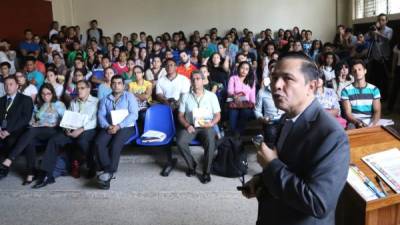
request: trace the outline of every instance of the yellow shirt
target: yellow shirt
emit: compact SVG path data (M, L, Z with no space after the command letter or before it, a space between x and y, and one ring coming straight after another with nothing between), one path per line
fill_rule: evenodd
M131 82L128 84L129 88L129 92L133 93L134 94L142 94L146 93L147 88L152 88L152 84L150 81L144 80L143 85L140 85L136 82ZM148 101L141 102L143 101L139 102L139 104L140 108L147 107L147 103L150 103L152 100L151 96L146 100Z

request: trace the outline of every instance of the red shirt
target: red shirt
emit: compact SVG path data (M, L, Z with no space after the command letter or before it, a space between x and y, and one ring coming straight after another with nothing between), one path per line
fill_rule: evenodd
M189 80L191 76L191 73L195 70L197 70L197 67L192 64L187 68L183 64L179 66L178 66L176 70L177 73L182 75L188 78Z

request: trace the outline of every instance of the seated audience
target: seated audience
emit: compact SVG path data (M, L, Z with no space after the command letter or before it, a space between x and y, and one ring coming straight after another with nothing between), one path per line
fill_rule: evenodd
M220 121L220 112L221 110L216 95L213 93L204 89L203 81L205 77L200 71L193 71L191 77L191 86L192 84L191 92L183 95L180 101L178 119L183 128L179 132L177 135L177 145L179 150L183 156L188 167L186 174L188 176L196 175L196 168L197 164L192 155L189 148L189 144L193 139L198 138L202 144L205 152L204 155L204 166L202 175L199 178L202 183L207 183L211 181L210 173L212 160L214 156L214 152L216 148L215 138L216 134L213 128ZM204 113L205 115L196 118L196 113Z
M111 67L104 69L104 74L105 78L104 82L99 85L98 90L98 94L97 96L100 101L102 99L111 93L112 92L111 85L111 81L113 76L115 75L114 71Z
M204 77L203 82L204 88L209 91L214 92L212 93L216 94L219 88L222 88L222 85L220 85L216 82L209 80L209 75L208 67L206 65L202 65L200 68L200 71Z
M18 91L24 95L31 97L32 101L34 101L36 100L36 96L38 92L38 90L34 85L29 83L26 76L21 72L16 72L15 77L17 81L18 85Z
M25 131L28 125L32 115L33 105L32 99L18 92L18 84L16 78L13 76L9 76L4 79L4 83L5 91L6 95L0 98L0 144L4 145L1 149L0 154L3 156L7 155L19 138L21 134Z
M238 71L238 75L231 76L229 80L227 93L230 98L229 107L229 124L231 130L238 133L243 134L244 129L246 124L253 116L253 111L255 104L256 99L255 98L256 93L255 83L255 79L249 62L243 62L239 64Z
M326 87L325 84L326 82L324 73L320 73L318 78L317 87L316 97L322 107L323 108L330 114L341 124L343 128L346 128L346 120L343 119L340 115L340 109L339 98L335 92L334 89Z
M380 99L381 97L379 89L375 86L371 84L366 82L365 76L367 72L365 63L361 60L355 60L352 67L352 71L355 81L350 85L346 87L342 90L341 99L342 100L346 118L349 123L349 128L358 128L370 126L377 126L381 116L381 104Z
M36 59L33 57L27 57L25 63L27 78L29 82L30 83L36 86L37 89L40 89L41 86L44 82L44 75L36 69Z
M128 72L127 61L127 53L126 51L122 51L119 53L118 60L118 61L113 63L112 66L112 67L117 75L121 75L126 72Z
M345 87L353 83L354 81L354 77L350 74L349 69L349 65L345 62L340 62L336 65L335 72L335 78L332 83L333 88L339 98L340 99L342 91Z
M176 73L176 62L172 59L167 59L166 63L166 67L167 75L159 79L156 85L156 92L158 101L164 104L170 105L175 110L178 106L178 102L181 96L182 95L189 92L190 88L190 82L187 78L182 75Z
M54 70L48 70L46 74L46 82L51 84L53 87L56 93L58 99L60 98L63 92L63 86L57 82L57 78L56 74Z
M153 86L153 88L155 88L158 80L165 76L166 76L167 72L166 72L165 68L162 67L162 61L160 57L156 56L153 59L152 63L152 67L146 70L145 77L145 79L152 82Z
M95 139L95 150L98 158L101 174L97 177L101 189L109 189L111 180L114 178L114 173L116 173L118 168L120 153L125 143L135 132L134 126L138 116L138 104L135 98L131 93L124 91L125 86L122 76L116 74L111 80L112 93L100 100L98 114L98 119L100 127L100 131ZM117 111L119 110L128 110L128 114L120 123L116 124L112 122L111 111Z
M58 101L53 86L50 84L44 84L41 88L34 109L32 118L29 124L30 126L20 137L15 146L11 150L6 159L2 163L0 170L0 176L5 177L8 173L11 165L22 152L24 152L27 159L28 174L23 184L23 185L30 184L33 180L36 168L36 144L39 142L45 142L57 132L59 123L65 111L65 106L62 102Z
M190 58L186 52L184 51L183 51L179 53L180 61L180 65L177 67L176 71L177 73L182 75L190 79L191 73L195 70L197 70L197 68L191 63Z
M127 71L122 73L122 75L124 79L125 85L127 85L131 82L135 81L136 79L134 71L135 64L133 59L128 59L127 62Z
M92 140L94 139L96 133L97 119L98 99L90 95L90 82L83 80L77 81L77 90L78 96L70 104L69 110L73 112L77 112L83 115L87 115L87 119L82 127L72 130L68 129L60 130L50 138L47 144L45 152L43 156L40 168L42 175L34 187L37 188L41 188L56 181L53 176L53 175L59 150L69 144L74 143L78 150L85 155L87 166L89 170L87 177L92 178L95 174L95 169L94 154L90 149Z
M144 69L140 66L135 66L133 70L136 77L136 81L130 82L128 86L128 90L133 94L134 94L138 102L139 110L139 124L138 122L141 132L142 130L144 121L147 108L148 108L152 100L152 90L153 90L151 82L144 79Z
M260 121L263 124L264 138L265 141L268 146L274 146L279 134L279 130L281 125L279 121L281 117L284 112L276 107L272 97L272 94L270 84L270 78L269 76L264 79L262 86L258 92L254 112L256 119ZM273 71L273 67L271 67L271 72ZM272 62L274 61L269 61Z

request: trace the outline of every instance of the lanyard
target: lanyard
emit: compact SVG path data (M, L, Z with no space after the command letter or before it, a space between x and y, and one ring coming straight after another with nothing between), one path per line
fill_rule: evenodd
M84 106L82 102L79 100L78 99L79 112L80 114L83 110L83 106Z
M204 96L204 92L203 94L199 99L199 100L197 100L198 98L192 93L190 94L192 95L194 99L197 104L198 108L200 108L200 104Z
M117 103L119 102L122 96L118 96L120 97L118 99L114 99L112 102L113 110L116 110Z
M13 98L8 106L7 108L6 106L6 110L4 119L6 119L8 115L8 112L12 105L13 105L14 99Z

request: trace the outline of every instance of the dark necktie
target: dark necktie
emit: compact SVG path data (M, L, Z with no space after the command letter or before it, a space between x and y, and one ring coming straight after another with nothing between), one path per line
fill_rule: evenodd
M10 97L7 98L6 107L6 111L8 111L11 103L12 103L12 98Z
M284 143L288 136L292 128L294 123L293 122L291 119L287 119L284 124L282 128L278 139L277 146L278 151L281 151Z

